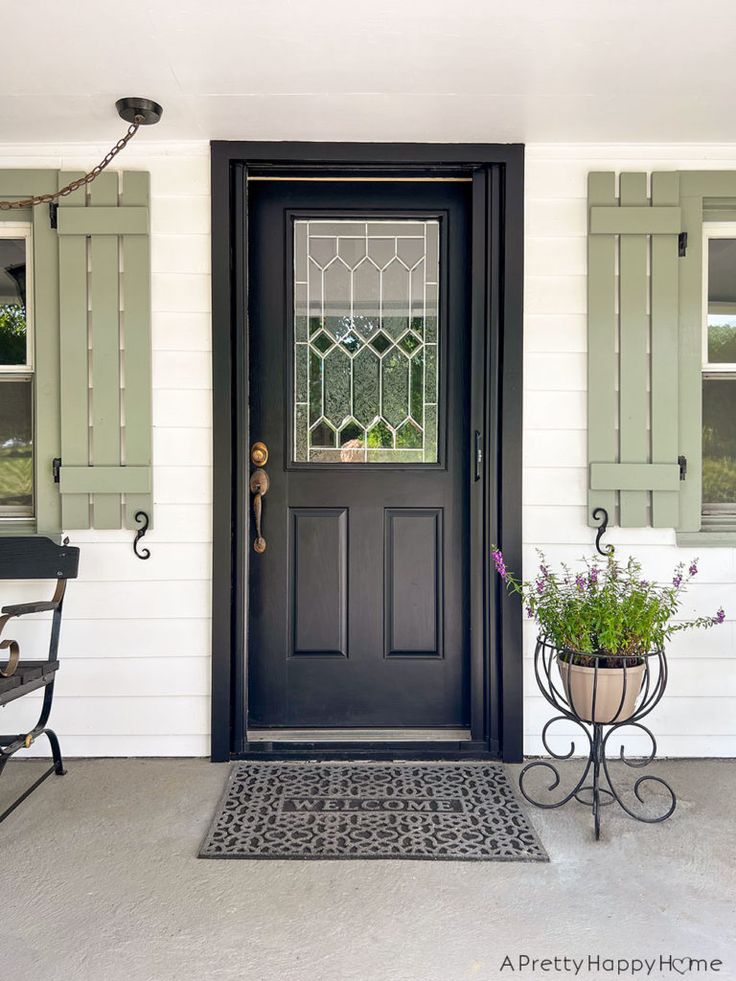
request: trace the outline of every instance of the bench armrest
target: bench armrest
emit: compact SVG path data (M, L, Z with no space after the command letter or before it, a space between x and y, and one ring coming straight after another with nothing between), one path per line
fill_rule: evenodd
M66 587L66 579L59 579L56 584L55 592L51 600L8 605L2 608L1 612L6 620L15 617L25 616L24 615L57 610L63 601Z
M13 617L18 617L23 615L55 610L59 606L58 602L50 601L42 601L19 604L9 605L2 608L2 614L6 614Z

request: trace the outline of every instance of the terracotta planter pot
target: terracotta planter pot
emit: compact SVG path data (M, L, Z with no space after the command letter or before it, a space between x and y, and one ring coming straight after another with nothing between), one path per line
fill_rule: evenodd
M579 666L557 659L558 666L565 695L574 712L584 721L602 723L621 722L631 717L635 711L636 703L642 687L646 665L642 664L631 667L605 668L598 668L595 696L595 716L593 712L593 691L596 668Z

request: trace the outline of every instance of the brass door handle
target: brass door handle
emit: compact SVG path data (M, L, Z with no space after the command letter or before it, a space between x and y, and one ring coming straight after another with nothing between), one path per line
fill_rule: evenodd
M250 490L253 497L253 509L256 528L256 537L253 544L253 548L257 553L262 554L266 549L266 541L262 534L262 501L270 486L270 480L265 470L259 468L252 473L249 484Z

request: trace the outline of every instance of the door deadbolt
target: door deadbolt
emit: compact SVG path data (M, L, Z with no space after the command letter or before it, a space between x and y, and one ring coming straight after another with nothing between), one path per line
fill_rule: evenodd
M260 441L257 441L251 446L250 457L252 465L256 467L263 467L267 463L269 454L266 444Z

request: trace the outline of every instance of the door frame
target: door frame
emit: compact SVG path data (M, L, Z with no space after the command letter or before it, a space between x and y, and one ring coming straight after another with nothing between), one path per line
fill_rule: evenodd
M489 545L500 543L510 567L521 568L523 297L523 144L413 144L213 141L211 145L212 225L213 521L211 759L359 758L501 758L511 763L523 759L522 613L518 597L508 594L493 570ZM472 178L471 364L485 366L485 372L472 372L470 431L484 434L478 480L470 481L470 741L295 743L248 742L246 730L246 605L249 555L248 432L247 175L272 176L372 176L402 178L463 176Z

